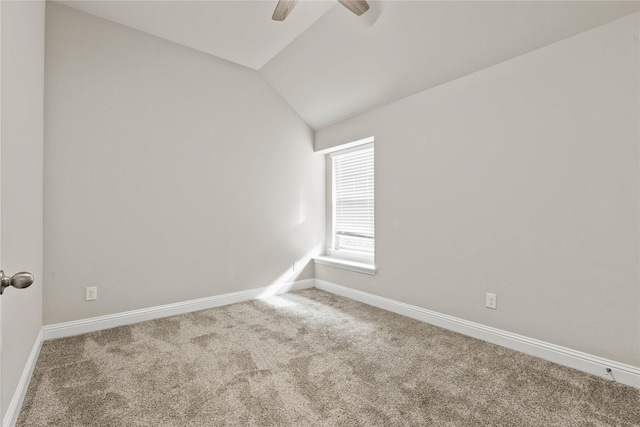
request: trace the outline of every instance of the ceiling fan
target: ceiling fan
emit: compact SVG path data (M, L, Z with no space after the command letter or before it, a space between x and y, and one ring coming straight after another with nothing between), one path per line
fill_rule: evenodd
M272 16L272 19L276 21L284 21L294 7L298 0L279 0ZM359 16L366 12L369 8L369 5L366 0L338 0L340 3L355 14Z

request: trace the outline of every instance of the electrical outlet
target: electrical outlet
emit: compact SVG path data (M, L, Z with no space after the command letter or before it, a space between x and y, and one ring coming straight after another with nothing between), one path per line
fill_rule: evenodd
M88 287L86 288L85 299L87 301L92 300L96 300L97 298L97 287L93 286L95 287Z
M293 264L293 271L299 271L300 269L300 263L298 261L294 261Z
M486 307L489 308L493 309L497 309L497 298L496 294L490 293L486 293Z

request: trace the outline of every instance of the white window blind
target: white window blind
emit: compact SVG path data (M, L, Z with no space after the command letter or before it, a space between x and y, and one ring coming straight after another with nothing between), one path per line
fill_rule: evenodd
M374 151L373 144L369 144L360 149L360 147L342 152L336 152L331 155L333 162L333 184L334 192L333 196L334 216L334 248L362 252L374 252L375 225L374 216Z

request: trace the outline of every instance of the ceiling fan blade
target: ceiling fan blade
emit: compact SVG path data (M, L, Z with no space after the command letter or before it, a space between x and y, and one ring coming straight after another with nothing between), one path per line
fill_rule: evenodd
M366 12L370 7L366 0L338 0L340 3L355 14L359 16Z
M271 18L276 21L283 21L289 14L296 4L298 0L279 0L277 5Z

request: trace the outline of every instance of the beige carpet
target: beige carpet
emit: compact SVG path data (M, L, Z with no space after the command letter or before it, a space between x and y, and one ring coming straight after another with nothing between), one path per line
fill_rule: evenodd
M310 289L267 299L247 302L44 343L17 426L220 426L224 425L295 426L417 426L640 426L640 391L535 358L314 289Z

